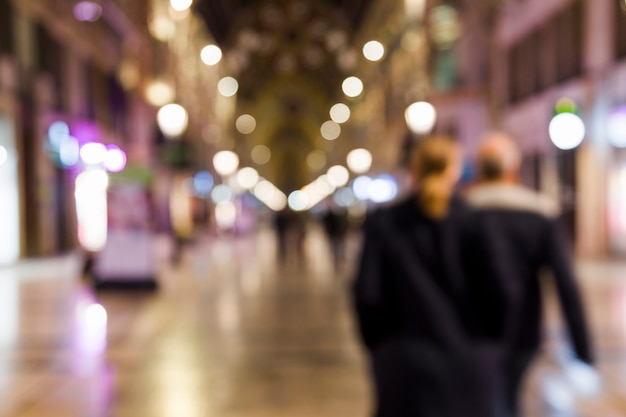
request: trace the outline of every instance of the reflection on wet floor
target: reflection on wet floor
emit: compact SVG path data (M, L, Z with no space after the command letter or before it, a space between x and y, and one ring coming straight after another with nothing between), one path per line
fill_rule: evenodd
M278 264L274 235L266 229L252 236L233 238L202 237L185 249L180 265L169 265L166 240L159 241L159 292L95 292L79 278L79 257L72 255L50 260L34 260L0 271L0 416L16 417L65 416L269 417L368 416L370 407L367 365L354 335L346 294L358 238L351 240L347 262L336 271L320 230L310 229L302 259L292 255L284 265ZM583 263L579 268L598 352L603 389L598 395L584 369L565 371L560 360L564 351L557 309L549 309L549 344L530 376L526 392L527 417L560 416L614 417L626 415L626 283L623 264Z

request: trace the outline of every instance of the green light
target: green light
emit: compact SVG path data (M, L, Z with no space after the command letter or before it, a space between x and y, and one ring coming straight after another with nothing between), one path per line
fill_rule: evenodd
M576 114L578 111L578 107L575 101L569 98L562 98L556 101L554 111L555 109L555 114L568 113L572 113Z

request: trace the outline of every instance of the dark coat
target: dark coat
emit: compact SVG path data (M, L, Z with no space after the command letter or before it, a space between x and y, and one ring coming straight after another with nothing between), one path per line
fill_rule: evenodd
M370 214L365 222L364 239L359 268L353 287L353 300L361 338L370 356L376 392L377 417L481 417L489 415L493 400L500 350L498 346L472 341L472 335L486 335L501 332L502 324L495 320L485 326L476 322L472 306L489 304L493 316L503 321L504 316L502 298L496 295L497 289L488 278L485 263L487 249L482 243L490 241L481 237L486 229L478 218L458 199L453 199L449 215L444 220L432 221L417 208L414 195L402 203ZM479 295L483 300L473 300L471 295ZM477 280L471 280L470 274L476 274Z
M579 292L573 272L569 249L562 224L559 220L556 207L552 202L532 191L519 186L494 184L476 187L468 196L470 204L480 211L491 220L501 233L500 238L505 240L499 247L499 259L507 264L507 271L504 277L512 309L508 332L508 342L514 354L537 351L541 341L542 315L541 277L552 276L575 352L579 359L588 362L592 362L592 355L584 313ZM542 274L543 271L550 271L549 275Z

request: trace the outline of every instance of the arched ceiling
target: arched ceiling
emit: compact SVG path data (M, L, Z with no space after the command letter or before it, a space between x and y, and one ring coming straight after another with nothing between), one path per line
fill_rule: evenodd
M323 139L320 132L321 125L330 118L329 109L334 103L343 102L354 108L359 105L360 98L350 99L343 94L341 85L346 76L372 73L372 67L363 70L362 44L369 31L383 42L401 34L403 29L396 23L404 18L399 13L403 6L396 2L364 0L195 0L193 8L224 53L221 75L231 75L238 80L239 86L234 117L246 113L255 117L257 125L253 133L244 136L235 130L234 123L224 131L234 139L235 149L244 163L250 163L250 150L259 143L268 146L272 152L271 163L259 168L262 174L286 192L299 188L322 174L307 166L306 157L312 150L320 150L327 154L329 163L345 163L345 155L337 155L357 146L364 127L344 127L340 140L330 142ZM386 63L379 66L391 74L397 64ZM394 95L393 91L380 91L385 95ZM385 113L374 116L384 119ZM372 85L371 92L379 88Z

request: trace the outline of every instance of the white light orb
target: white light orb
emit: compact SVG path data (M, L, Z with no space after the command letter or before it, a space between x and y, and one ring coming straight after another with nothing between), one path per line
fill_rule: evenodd
M267 146L263 145L257 145L252 149L251 154L252 159L256 164L263 165L269 162L271 158L271 150Z
M349 97L356 97L360 95L363 91L363 83L358 77L352 76L345 79L342 84L342 89L345 95Z
M256 128L256 119L252 116L248 114L243 114L237 118L235 124L238 131L243 134L249 134L253 132Z
M180 11L184 11L190 8L193 2L193 0L170 0L170 4L172 8L173 9L180 12Z
M385 53L385 49L383 45L377 41L373 40L366 43L363 47L363 54L366 59L370 61L379 61L383 57Z
M343 207L349 207L357 203L357 200L354 194L352 189L348 188L341 188L334 193L333 199L338 206Z
M333 121L340 124L348 121L351 115L350 108L345 104L341 103L337 103L331 107L330 112L330 116Z
M211 192L211 198L214 203L217 204L228 201L233 201L235 197L235 193L230 186L224 184L221 184L214 187Z
M54 149L58 149L63 139L67 138L70 134L69 126L65 122L61 121L55 121L49 126L48 133L48 138L51 145Z
M246 167L241 169L237 172L237 176L236 176L238 184L243 188L247 190L251 189L258 183L259 179L259 175L257 171L253 168L250 167Z
M215 65L221 61L222 57L222 51L218 46L214 45L206 45L201 51L201 59L206 65L211 66Z
M331 120L330 120L323 123L320 130L321 134L323 138L330 141L336 139L340 136L341 132L341 128L339 124Z
M626 148L626 106L621 106L612 111L609 115L607 123L607 139L612 146L619 148Z
M186 130L188 123L188 113L183 107L177 104L171 103L160 108L157 114L157 122L163 134L168 138L175 138L181 135Z
M239 165L239 158L237 154L231 151L220 151L215 154L213 158L213 164L215 169L218 174L225 176L230 175L236 171Z
M361 174L366 172L370 169L372 162L372 156L370 152L366 149L362 148L358 148L353 150L348 153L347 158L347 165L351 171L357 174Z
M163 81L159 80L155 80L148 84L145 91L146 98L151 105L156 106L163 106L173 101L175 97L175 92L171 85Z
M336 188L330 181L327 174L323 174L315 180L313 184L319 193L325 196L332 194Z
M306 160L307 164L311 171L318 171L324 168L327 162L327 158L325 153L320 150L313 150L307 155Z
M8 160L8 153L7 149L3 146L0 145L0 167L2 167Z
M106 146L100 143L93 142L83 145L80 149L80 157L82 161L86 164L91 165L95 165L103 163L105 159L107 152Z
M328 181L335 187L343 187L348 183L350 175L348 169L343 166L339 165L334 166L330 167L327 173L328 177Z
M572 113L562 113L553 117L549 125L549 135L554 145L558 148L564 150L572 149L578 146L583 140L586 132L584 123L580 117Z
M173 21L168 18L164 16L158 16L150 21L149 28L151 34L154 38L164 42L170 40L175 36L176 32L176 25Z
M369 188L372 181L370 177L362 175L356 178L352 183L352 188L355 196L359 199L364 201L369 199Z
M107 170L111 172L120 172L125 168L127 160L126 153L116 145L108 145L104 160L104 165Z
M71 136L68 136L62 140L59 147L59 156L60 162L63 167L68 168L75 166L79 162L80 158L80 149L79 144L77 139Z
M101 304L95 303L88 306L84 311L83 316L83 320L85 324L91 327L101 328L107 326L107 313L104 307Z
M237 93L239 85L237 80L232 77L228 76L222 78L218 83L217 87L220 94L225 97L229 97L233 96Z
M382 175L372 180L369 185L368 190L368 198L375 203L384 203L392 200L398 195L398 185L396 181L393 177L386 175Z
M237 208L234 202L230 201L224 201L217 204L215 208L215 219L217 226L221 229L229 229L235 226L237 217Z
M436 121L436 111L433 105L427 102L419 101L421 102L416 102L407 107L405 111L405 120L410 130L417 134L426 134L430 132L434 126Z
M296 190L291 193L288 197L288 204L291 209L295 211L303 211L307 209L309 205L309 198L306 192L300 190Z

